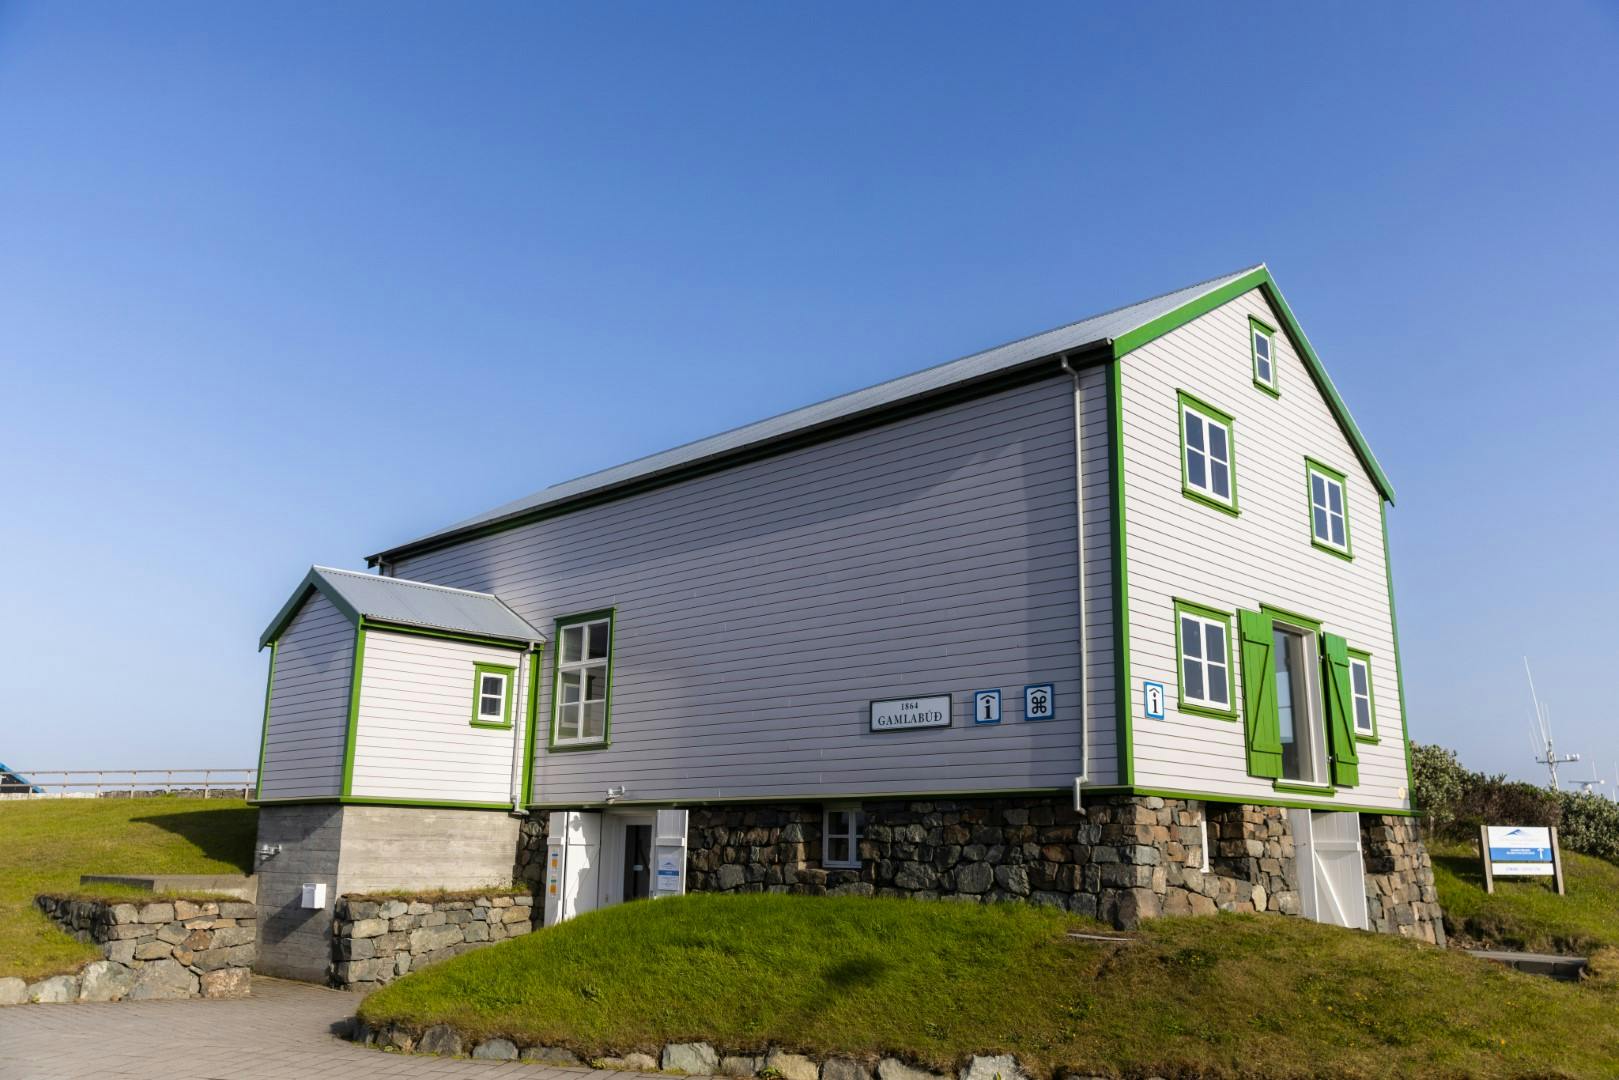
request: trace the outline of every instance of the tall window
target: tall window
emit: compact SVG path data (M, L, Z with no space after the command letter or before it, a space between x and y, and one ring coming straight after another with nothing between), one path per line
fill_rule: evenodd
M1233 422L1230 416L1182 392L1180 398L1183 494L1228 513L1236 513L1237 501L1232 430Z
M1346 557L1350 554L1349 526L1347 514L1345 475L1311 459L1306 459L1308 488L1310 504L1312 539L1315 545L1334 554Z
M607 742L613 618L611 612L559 619L557 630L558 644L554 702L553 745L598 745Z
M1182 711L1215 714L1223 718L1232 718L1235 714L1230 646L1230 614L1180 601L1175 604L1180 677L1179 707Z
M472 722L472 726L506 728L512 724L512 703L515 668L501 665L475 664Z
M1255 319L1250 318L1250 327L1254 382L1261 389L1273 395L1278 395L1276 362L1274 351L1275 330Z
M1372 697L1370 665L1369 657L1365 654L1349 653L1349 668L1354 728L1357 737L1370 739L1376 737L1375 715Z
M1320 782L1325 772L1325 749L1324 726L1319 705L1321 698L1317 678L1315 634L1277 625L1274 630L1275 679L1282 762L1282 779L1311 783Z
M863 813L856 807L826 807L823 816L823 841L822 864L824 868L859 868L861 864L859 852L859 841L863 826Z

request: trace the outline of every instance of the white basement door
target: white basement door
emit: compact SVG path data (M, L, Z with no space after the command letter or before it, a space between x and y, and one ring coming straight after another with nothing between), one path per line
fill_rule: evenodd
M1360 839L1359 814L1351 812L1327 812L1293 809L1288 812L1294 836L1302 911L1305 917L1328 924L1361 929L1369 927L1364 880L1364 868Z

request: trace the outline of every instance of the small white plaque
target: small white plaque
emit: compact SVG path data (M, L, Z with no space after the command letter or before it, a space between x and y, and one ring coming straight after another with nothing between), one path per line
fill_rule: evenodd
M973 717L976 724L992 724L999 723L1001 719L1001 691L997 689L975 691L973 698Z
M1051 719L1055 714L1055 697L1053 684L1027 685L1024 690L1025 702L1025 719L1030 720L1040 720Z
M952 701L950 695L933 695L870 702L870 730L874 732L896 731L951 726Z

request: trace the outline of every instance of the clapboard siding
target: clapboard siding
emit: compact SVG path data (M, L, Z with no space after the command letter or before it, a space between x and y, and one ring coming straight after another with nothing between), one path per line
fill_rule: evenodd
M512 798L513 740L520 735L526 689L522 651L424 636L368 630L366 634L351 793L355 797L507 804ZM476 664L494 664L518 669L513 689L513 723L511 730L472 727Z
M610 749L563 753L545 750L553 693L549 657L542 682L540 743L535 760L536 801L548 805L599 803L609 786L625 786L627 802L1065 788L1080 771L1078 587L1073 393L1062 376L410 558L393 567L398 576L495 593L542 630L560 616L608 607L616 608ZM955 704L951 729L875 734L867 731L870 699L947 692ZM1037 682L1055 683L1059 715L1038 724L1022 720L1022 687ZM969 714L973 689L1002 689L1004 722L975 727ZM1106 588L1106 563L1090 586ZM1112 756L1112 723L1107 724L1105 753Z
M1172 601L1181 598L1228 611L1268 604L1313 617L1371 655L1379 744L1360 744L1360 784L1320 803L1344 802L1381 808L1410 807L1387 589L1379 495L1285 333L1275 336L1281 398L1273 398L1253 386L1248 317L1279 327L1282 323L1256 289L1131 353L1123 361L1124 444L1132 678L1164 682L1170 696L1166 720L1146 720L1133 693L1136 782L1143 787L1204 791L1263 800L1277 797L1270 781L1247 776L1242 724L1180 713L1174 706L1178 681ZM1233 518L1182 496L1177 390L1183 390L1234 416L1234 453L1240 516ZM1353 560L1349 563L1311 546L1305 466L1306 454L1346 473Z
M257 794L260 799L302 798L340 795L353 662L355 627L324 595L312 592L277 643L270 698L263 769Z

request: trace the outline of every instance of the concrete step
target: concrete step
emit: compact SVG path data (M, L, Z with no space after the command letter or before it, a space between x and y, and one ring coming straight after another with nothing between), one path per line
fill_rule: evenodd
M1485 949L1468 949L1469 955L1504 964L1522 972L1547 976L1564 981L1578 981L1589 962L1585 957Z

